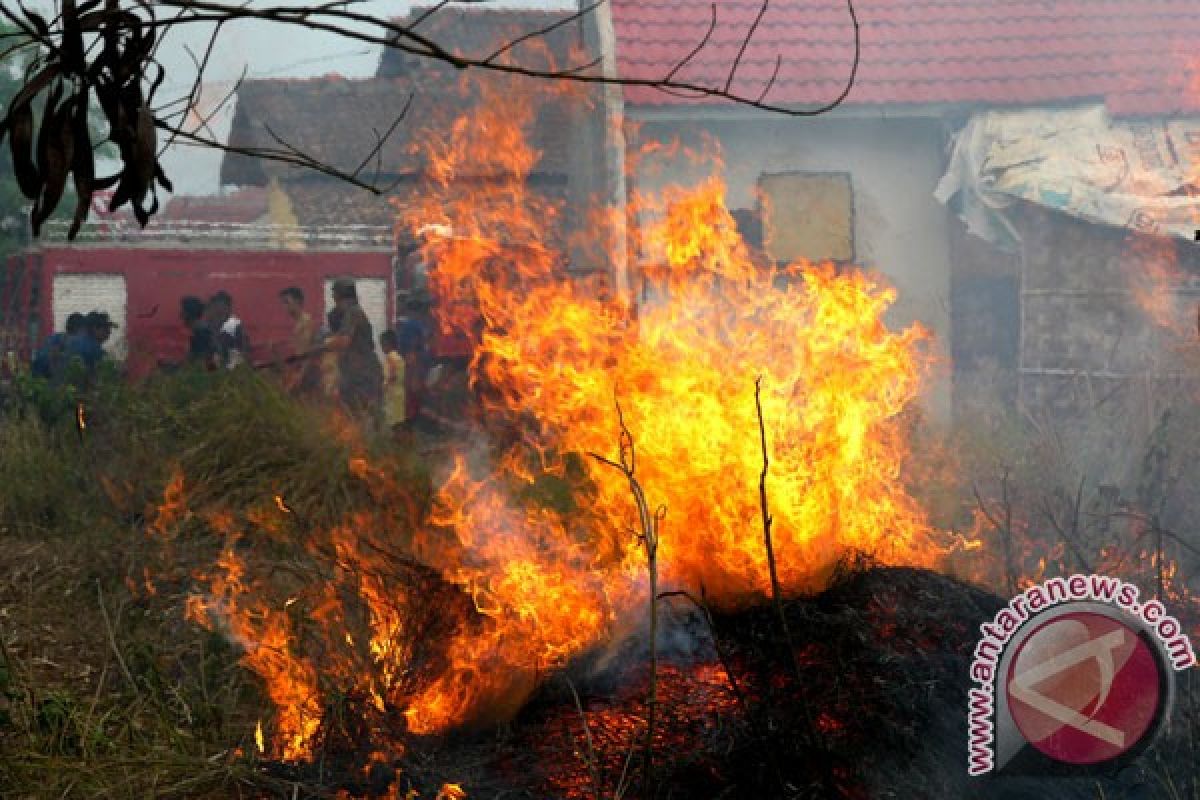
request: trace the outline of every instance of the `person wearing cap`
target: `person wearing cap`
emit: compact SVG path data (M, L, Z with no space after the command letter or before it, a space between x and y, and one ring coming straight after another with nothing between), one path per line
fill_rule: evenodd
M106 311L91 311L85 317L83 329L79 335L71 337L68 342L68 354L72 357L79 357L90 374L97 366L106 356L104 345L109 339L113 330L117 327Z
M381 404L383 392L383 370L375 351L373 330L369 320L358 302L355 284L352 279L338 279L331 285L336 314L331 316L332 332L325 345L328 350L338 353L338 388L340 401L353 414L366 416L374 412Z

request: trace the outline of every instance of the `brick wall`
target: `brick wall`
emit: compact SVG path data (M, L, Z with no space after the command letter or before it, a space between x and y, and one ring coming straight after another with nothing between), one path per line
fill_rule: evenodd
M1096 225L1045 210L1025 206L1017 217L1023 240L1020 299L1019 400L1032 413L1063 417L1084 415L1102 404L1113 405L1138 394L1130 386L1156 386L1172 379L1172 355L1195 334L1196 305L1200 298L1200 246L1178 240L1148 237L1120 229Z

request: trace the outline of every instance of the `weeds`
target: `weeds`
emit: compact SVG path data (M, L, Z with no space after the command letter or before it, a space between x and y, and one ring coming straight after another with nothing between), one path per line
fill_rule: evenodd
M7 404L0 422L0 746L0 797L167 797L292 796L297 786L257 768L251 733L268 704L253 676L238 666L238 655L222 635L185 622L183 608L197 567L210 565L222 541L191 509L226 509L250 527L269 510L285 520L262 543L283 568L297 561L300 543L316 528L341 521L352 511L372 506L392 483L405 487L418 514L429 493L427 473L417 459L329 417L328 411L302 406L250 371L214 374L183 372L134 386L103 380L86 392L29 381ZM163 540L151 542L146 535L173 480L187 495L188 510L162 524ZM83 403L86 423L79 426L75 411Z

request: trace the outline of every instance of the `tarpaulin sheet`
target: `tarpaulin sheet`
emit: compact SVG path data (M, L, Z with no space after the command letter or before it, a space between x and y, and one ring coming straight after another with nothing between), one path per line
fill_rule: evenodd
M1111 120L1102 105L1060 110L989 111L974 115L956 137L947 170L934 193L939 201L953 205L973 233L1007 249L1014 249L1020 238L1004 212L1017 200L1024 200L1093 222L1152 234L1193 239L1200 224L1200 192L1195 185L1200 174L1200 119Z

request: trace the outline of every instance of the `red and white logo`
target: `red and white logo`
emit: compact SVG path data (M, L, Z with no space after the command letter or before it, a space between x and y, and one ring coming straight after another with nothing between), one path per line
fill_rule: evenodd
M1075 611L1056 617L1035 628L1016 648L1004 684L1012 721L1028 743L1055 761L1076 765L1090 765L1114 760L1137 747L1153 732L1164 698L1161 670L1152 644L1116 615L1090 611Z

